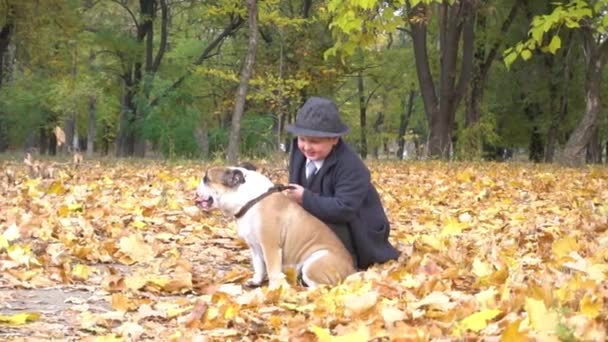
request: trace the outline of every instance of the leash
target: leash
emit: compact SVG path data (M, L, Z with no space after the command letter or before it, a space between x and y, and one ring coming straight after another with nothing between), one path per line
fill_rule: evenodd
M281 192L287 189L294 189L293 186L278 184L270 188L264 193L248 202L234 215L237 219L242 217L251 207L268 196L274 193Z

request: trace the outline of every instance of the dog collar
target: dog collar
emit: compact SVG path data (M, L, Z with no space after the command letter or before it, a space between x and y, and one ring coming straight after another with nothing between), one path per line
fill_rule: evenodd
M248 202L234 215L237 219L242 217L251 207L268 196L274 193L284 191L282 190L291 189L295 188L292 186L288 186L280 184L274 186L270 188L264 193Z

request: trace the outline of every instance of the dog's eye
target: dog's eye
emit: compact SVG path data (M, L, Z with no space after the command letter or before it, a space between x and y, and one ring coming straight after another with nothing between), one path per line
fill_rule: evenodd
M204 184L208 183L208 177L206 172L203 178L203 183L206 183Z

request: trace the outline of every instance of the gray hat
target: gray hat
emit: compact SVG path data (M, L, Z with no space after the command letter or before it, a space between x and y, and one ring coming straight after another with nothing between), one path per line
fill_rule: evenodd
M294 135L316 137L336 137L341 136L347 133L350 129L340 120L338 108L335 103L331 100L325 98L315 97L310 97L298 111L296 118L295 124L290 124L285 128Z

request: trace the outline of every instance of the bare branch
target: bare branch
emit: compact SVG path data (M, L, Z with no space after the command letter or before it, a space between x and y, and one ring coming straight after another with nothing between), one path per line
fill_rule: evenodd
M153 63L152 68L154 71L158 70L160 64L166 50L167 42L167 36L168 14L168 8L165 0L160 0L161 12L161 34L159 50L158 50Z
M120 1L116 0L111 0L111 2L113 2L119 5L125 9L130 15L136 27L139 27L139 24L135 15L128 6L124 3Z

